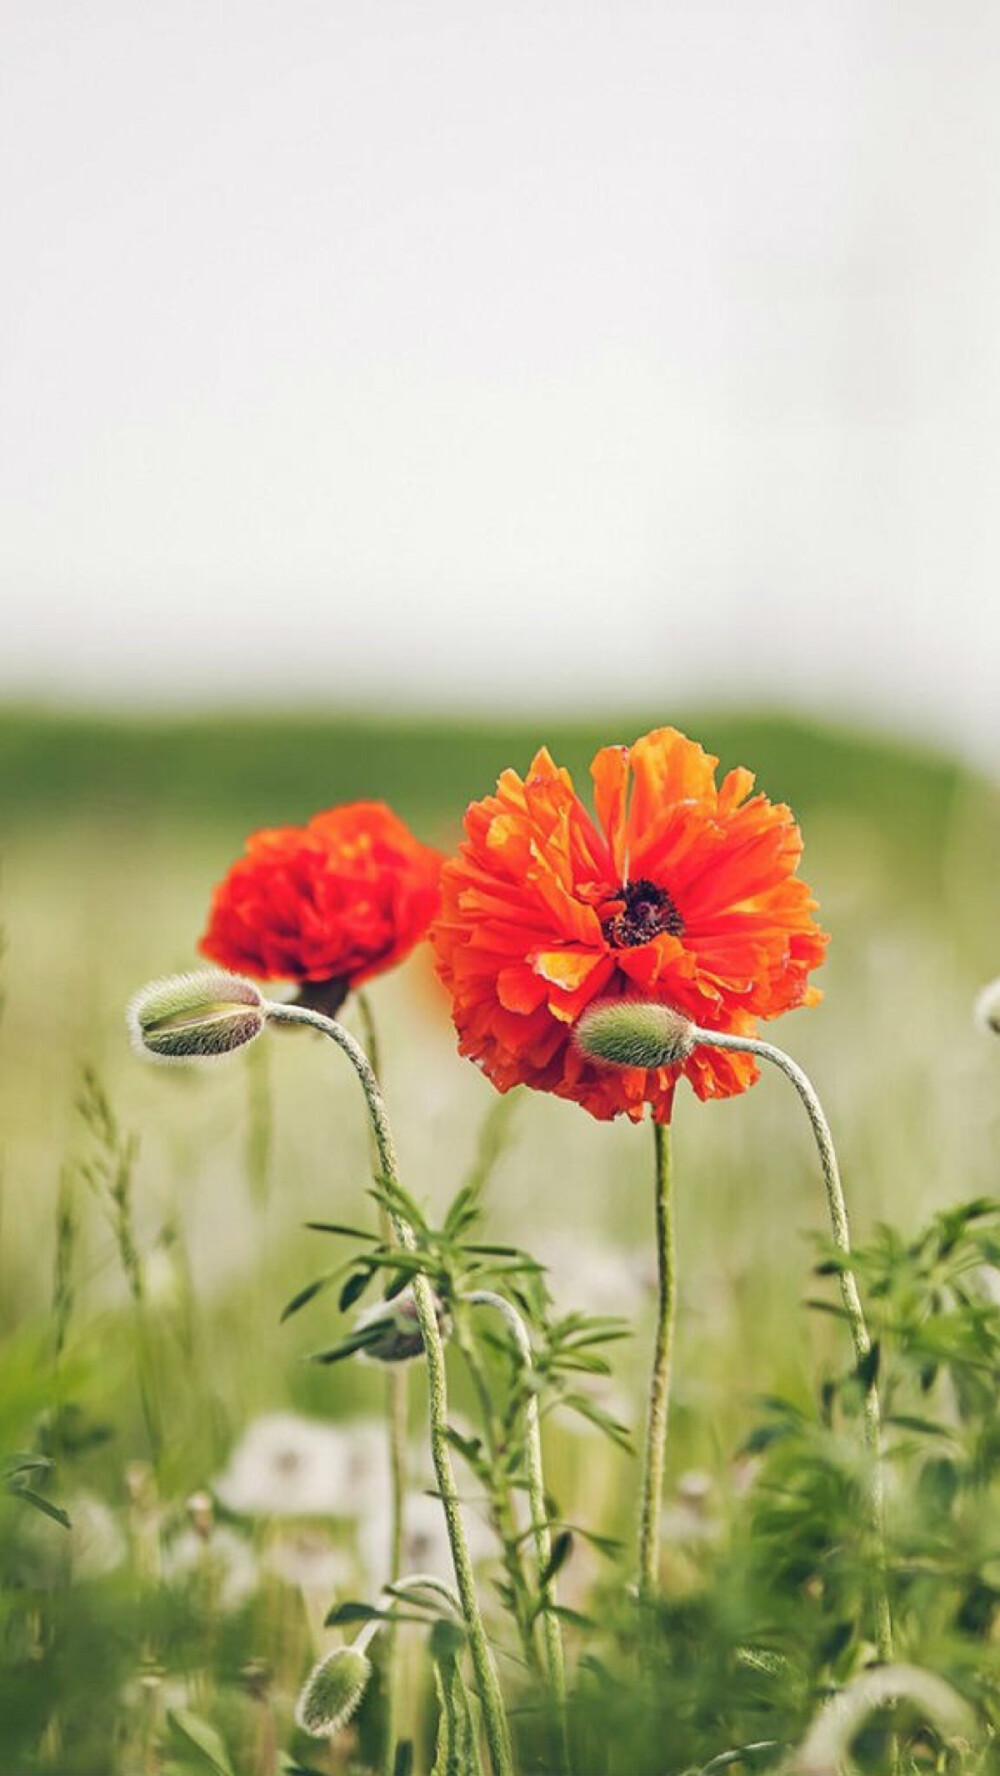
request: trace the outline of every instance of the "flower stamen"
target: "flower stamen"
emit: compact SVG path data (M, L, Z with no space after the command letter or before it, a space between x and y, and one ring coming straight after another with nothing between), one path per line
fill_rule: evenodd
M683 918L669 892L646 878L623 884L615 903L623 903L622 910L602 921L602 929L608 942L615 948L633 947L647 943L664 933L680 938L684 930Z

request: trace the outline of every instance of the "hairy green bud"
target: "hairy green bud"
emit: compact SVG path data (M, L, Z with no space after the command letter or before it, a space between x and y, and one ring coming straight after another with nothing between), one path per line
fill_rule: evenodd
M265 1025L264 999L255 984L245 978L216 971L202 971L156 980L138 991L128 1007L127 1022L136 1051L167 1061L212 1058L230 1053L258 1037Z
M669 1006L655 1002L624 999L597 1002L585 1012L575 1027L575 1040L580 1050L590 1059L606 1065L650 1069L678 1064L689 1056L696 1045L695 1026L686 1016Z
M296 1704L295 1717L298 1725L306 1733L317 1738L332 1738L348 1723L361 1701L372 1673L372 1666L366 1655L353 1645L336 1649L317 1664L304 1685Z

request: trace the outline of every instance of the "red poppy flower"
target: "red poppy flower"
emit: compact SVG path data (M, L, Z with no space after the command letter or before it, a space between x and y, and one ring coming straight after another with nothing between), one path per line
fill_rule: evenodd
M705 1027L752 1035L756 1021L820 999L807 976L823 959L827 938L810 915L815 903L797 874L802 838L788 808L751 792L754 777L740 767L715 786L716 760L673 728L662 728L626 747L603 748L593 761L596 822L575 794L571 777L542 749L524 782L511 770L500 777L496 794L469 806L465 841L442 875L442 910L431 932L440 975L450 991L461 1052L476 1060L500 1091L522 1083L575 1100L603 1120L623 1112L638 1121L647 1102L657 1120L669 1121L676 1081L683 1073L701 1099L738 1094L758 1076L751 1058L701 1047L679 1065L652 1070L602 1067L583 1054L573 1041L574 1024L594 999L626 996L669 1003Z
M327 993L305 990L302 997L333 1011L348 990L402 959L425 934L438 904L442 855L418 842L401 820L382 802L357 802L319 814L305 825L258 831L247 840L246 852L214 891L208 927L199 945L202 953L231 970L264 979L286 978L305 983L331 983Z

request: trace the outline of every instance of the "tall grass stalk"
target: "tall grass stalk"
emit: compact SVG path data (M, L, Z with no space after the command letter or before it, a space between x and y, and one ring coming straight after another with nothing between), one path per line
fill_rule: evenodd
M432 1458L445 1517L459 1595L479 1691L494 1776L513 1776L512 1749L497 1673L483 1623L461 1517L460 1505L449 1449L446 1371L443 1344L437 1321L433 1294L426 1276L417 1271L412 1284L424 1346L428 1380ZM394 1141L376 1076L363 1049L338 1022L304 1006L267 1003L262 1007L269 1022L308 1025L335 1041L353 1065L364 1092L379 1159L381 1175L396 1192L402 1190ZM417 1248L414 1233L400 1213L391 1212L393 1232L400 1246L411 1252Z
M385 1380L385 1406L388 1440L390 1492L390 1532L389 1581L394 1584L401 1575L405 1536L405 1501L407 1486L407 1456L409 1376L403 1365L388 1365ZM383 1651L386 1701L384 1733L386 1771L393 1769L398 1682L396 1651L398 1639L395 1622L387 1625ZM381 1056L374 1016L368 996L360 991L356 996L363 1034L363 1043L373 1074L381 1087ZM384 1245L390 1243L393 1236L391 1217L381 1200L378 1205L379 1232ZM381 1170L380 1160L373 1127L369 1125L373 1175L377 1180Z
M121 1266L132 1301L136 1332L136 1363L141 1405L154 1468L159 1472L164 1448L164 1436L159 1404L144 1273L135 1231L133 1193L135 1168L138 1155L138 1137L122 1129L105 1090L94 1068L85 1066L76 1106L94 1141L94 1153L78 1162L78 1169L103 1206L111 1225Z

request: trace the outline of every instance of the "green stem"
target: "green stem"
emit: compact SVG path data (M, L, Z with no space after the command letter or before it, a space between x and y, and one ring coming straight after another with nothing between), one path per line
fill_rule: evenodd
M453 1315L452 1338L466 1365L479 1405L490 1465L490 1521L502 1545L504 1567L510 1585L512 1608L525 1660L529 1667L538 1668L540 1661L532 1624L531 1601L521 1561L521 1540L508 1482L502 1470L503 1435L498 1425L482 1364L464 1325L464 1317L460 1311Z
M406 1453L408 1426L408 1371L401 1365L388 1365L385 1380L385 1407L389 1447L390 1525L389 1579L392 1584L399 1578L402 1567L405 1528L404 1519L407 1472ZM395 1624L389 1624L385 1638L384 1654L385 1694L386 1701L384 1731L385 1767L391 1774L395 1756L397 1689L395 1652L397 1637ZM366 1053L376 1080L381 1076L380 1054L375 1024L368 996L359 991L357 997ZM392 1240L391 1220L384 1204L378 1203L379 1232L384 1245ZM372 1132L373 1170L379 1170L378 1152Z
M560 1623L557 1612L554 1580L551 1574L552 1546L545 1492L538 1398L537 1393L529 1387L524 1408L525 1445L525 1464L531 1520L539 1573L539 1604L549 1678L557 1713L561 1765L564 1772L570 1769L566 1702L565 1669ZM502 1315L510 1331L529 1382L534 1370L533 1346L522 1318L512 1304L500 1295L488 1290L476 1290L465 1297L470 1304L491 1307Z
M466 1543L448 1440L446 1370L443 1344L437 1321L433 1292L425 1274L416 1272L412 1284L426 1360L430 1413L431 1448L438 1489L444 1510L455 1574L479 1690L494 1776L513 1776L511 1743L496 1670L485 1632ZM334 1040L351 1061L364 1091L382 1174L392 1186L402 1189L392 1133L375 1074L362 1048L338 1022L304 1006L265 1003L262 1009L270 1022L308 1025ZM418 1247L412 1228L397 1212L392 1214L393 1231L400 1246L411 1252Z
M670 1133L668 1126L654 1121L656 1240L658 1268L658 1305L654 1355L650 1386L644 1457L640 1521L639 1578L639 1598L648 1604L654 1596L658 1585L661 1507L676 1315L676 1258L673 1209Z
M816 1142L824 1180L834 1243L842 1256L849 1258L851 1249L847 1209L831 1132L819 1099L806 1073L783 1050L762 1040L695 1028L691 1032L694 1042L734 1052L744 1052L774 1065L792 1082L806 1110ZM866 1389L864 1408L865 1441L872 1463L869 1504L878 1575L876 1600L876 1636L880 1660L888 1665L893 1655L892 1625L886 1576L885 1511L881 1463L881 1411L876 1381L873 1375ZM854 1272L847 1263L840 1268L840 1287L856 1361L860 1367L870 1355L872 1344Z

